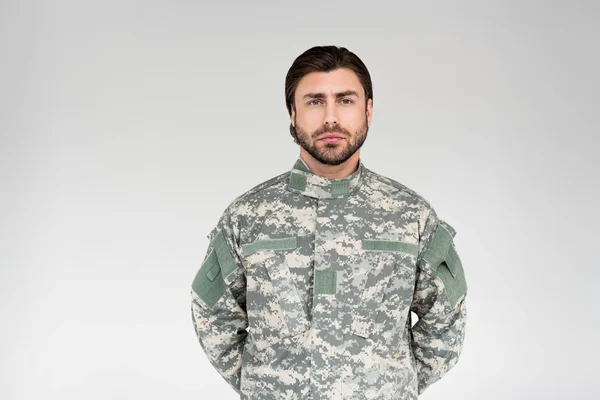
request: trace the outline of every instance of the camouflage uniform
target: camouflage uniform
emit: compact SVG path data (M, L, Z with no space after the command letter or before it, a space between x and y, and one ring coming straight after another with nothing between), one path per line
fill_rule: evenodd
M360 159L358 169L346 178L330 179L315 175L299 157L292 169L258 185L232 201L208 236L210 243L204 260L192 283L192 317L199 341L210 362L243 399L345 399L414 399L455 365L461 352L465 331L466 311L464 298L467 290L463 270L453 242L454 229L439 218L429 203L413 191L395 181L367 169ZM419 321L412 327L410 310L419 315Z

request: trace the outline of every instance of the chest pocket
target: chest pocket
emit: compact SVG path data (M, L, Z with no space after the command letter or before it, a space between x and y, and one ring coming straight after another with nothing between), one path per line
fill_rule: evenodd
M295 257L299 248L299 240L295 235L286 237L262 239L242 245L242 253L246 265L247 277L247 310L249 322L248 330L250 338L246 346L247 351L257 358L266 362L277 354L277 343L298 335L310 328L306 310L289 266L288 259Z
M391 316L395 310L397 312L403 301L410 301L414 286L416 257L418 253L418 245L396 240L372 239L361 239L361 252L370 268L367 274L366 282L359 303L353 308L351 330L353 334L363 337L368 338L376 332L376 323L381 316ZM400 318L392 318L389 323L396 324ZM394 328L391 326L384 330L384 335Z

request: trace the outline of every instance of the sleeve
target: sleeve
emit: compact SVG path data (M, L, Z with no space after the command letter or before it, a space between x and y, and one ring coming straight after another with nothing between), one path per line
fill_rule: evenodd
M248 324L246 310L246 275L240 257L239 241L235 240L234 229L226 210L221 217L216 227L208 234L209 244L205 257L193 281L191 291L191 307L193 324L200 344L211 364L236 392L240 392L241 359L246 336Z
M418 394L423 393L429 386L443 377L457 362L461 353L464 340L467 314L465 300L467 289L464 271L453 241L456 232L449 224L437 217L435 211L431 208L420 239L422 244L417 261L418 273L411 311L415 312L420 319L412 328L411 337L413 354L415 358L418 378Z

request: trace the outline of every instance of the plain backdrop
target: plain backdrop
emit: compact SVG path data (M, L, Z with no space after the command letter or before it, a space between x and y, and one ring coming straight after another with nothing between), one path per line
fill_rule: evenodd
M109 1L3 1L0 11L0 399L237 399L236 395L209 364L194 334L190 311L190 285L208 246L206 237L229 202L252 187L291 168L299 152L288 131L289 120L284 99L284 78L295 57L313 46L334 44L355 52L369 68L374 84L373 121L360 157L368 168L405 184L426 198L457 231L456 241L469 285L467 334L462 357L452 371L422 394L421 399L598 399L599 322L599 137L600 3L593 1L400 2L350 1L295 2Z

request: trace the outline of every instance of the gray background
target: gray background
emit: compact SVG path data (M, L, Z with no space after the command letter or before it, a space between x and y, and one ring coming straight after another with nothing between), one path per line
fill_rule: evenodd
M288 132L289 121L284 102L284 77L294 58L313 45L337 44L357 53L368 66L374 82L374 120L360 157L368 168L406 184L430 201L441 217L457 228L456 244L464 264L469 286L469 322L463 354L456 367L420 397L424 399L598 399L599 316L598 305L599 137L600 4L592 1L534 2L371 2L219 3L147 1L2 1L0 8L0 346L0 399L177 399L237 398L206 360L194 335L189 306L189 287L208 245L206 237L229 202L251 187L290 168L299 153Z

